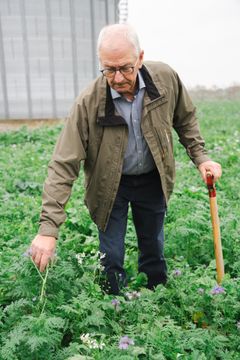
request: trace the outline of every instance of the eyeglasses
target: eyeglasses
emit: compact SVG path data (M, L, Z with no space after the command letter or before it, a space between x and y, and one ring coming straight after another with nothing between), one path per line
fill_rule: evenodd
M113 67L106 68L99 71L104 75L104 76L109 78L114 77L117 71L119 71L124 77L133 73L134 71L134 69L137 63L138 59L134 65L125 65L117 68Z

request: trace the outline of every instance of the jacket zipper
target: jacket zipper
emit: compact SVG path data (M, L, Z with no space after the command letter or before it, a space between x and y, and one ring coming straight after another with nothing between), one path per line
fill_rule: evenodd
M170 144L169 136L168 135L166 129L164 129L167 140L168 144Z

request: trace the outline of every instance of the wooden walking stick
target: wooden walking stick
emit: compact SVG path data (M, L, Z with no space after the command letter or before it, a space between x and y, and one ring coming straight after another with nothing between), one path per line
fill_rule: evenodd
M215 185L213 181L213 177L211 173L207 171L207 186L209 194L210 209L211 217L213 232L214 248L216 261L217 279L218 284L221 284L222 281L224 276L224 265L223 258L221 241L220 226L218 211Z

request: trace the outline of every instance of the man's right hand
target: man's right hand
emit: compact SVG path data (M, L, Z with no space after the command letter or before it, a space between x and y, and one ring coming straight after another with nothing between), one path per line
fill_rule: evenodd
M42 273L45 269L50 260L54 258L56 246L56 238L51 236L46 236L38 234L34 239L31 244L30 249L31 256L34 262Z

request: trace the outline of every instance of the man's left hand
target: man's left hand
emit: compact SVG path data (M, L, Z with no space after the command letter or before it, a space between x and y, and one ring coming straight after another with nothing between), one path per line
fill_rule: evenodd
M201 163L198 167L198 168L205 183L207 183L207 179L206 176L207 172L210 172L213 176L214 183L215 182L221 177L222 173L222 169L220 164L216 162L212 161L208 161Z

